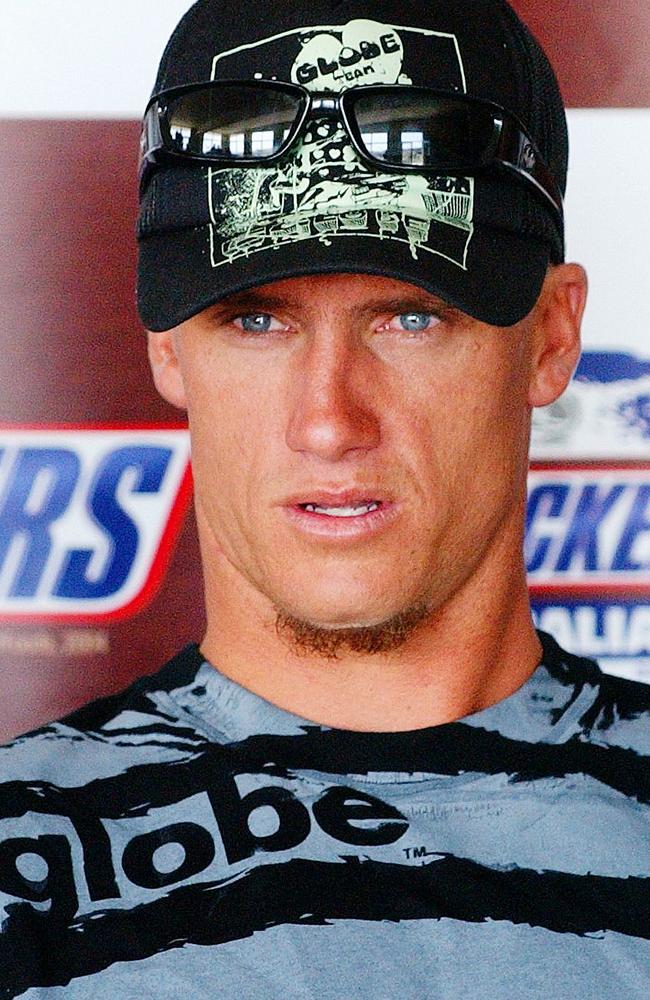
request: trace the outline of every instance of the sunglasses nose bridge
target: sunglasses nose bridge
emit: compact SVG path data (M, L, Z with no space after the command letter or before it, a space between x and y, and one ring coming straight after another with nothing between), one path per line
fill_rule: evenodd
M309 106L309 116L328 117L340 117L340 99L338 95L327 95L320 94L311 96Z
M319 111L338 111L339 100L338 96L320 95L314 95L311 99L311 104L312 110Z

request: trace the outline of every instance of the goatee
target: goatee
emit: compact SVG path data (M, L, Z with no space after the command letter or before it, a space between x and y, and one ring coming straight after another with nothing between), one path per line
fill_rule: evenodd
M370 655L391 652L402 646L430 614L430 608L425 602L412 607L376 624L364 626L349 626L337 628L316 625L311 622L298 618L285 611L278 611L276 619L276 632L298 656L315 655L325 659L335 660L341 652Z

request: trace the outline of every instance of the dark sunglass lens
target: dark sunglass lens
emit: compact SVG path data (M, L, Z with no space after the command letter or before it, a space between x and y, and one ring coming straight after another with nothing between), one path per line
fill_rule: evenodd
M406 90L391 94L373 91L366 95L360 94L354 101L354 113L364 146L372 156L387 163L427 167L442 170L479 164L493 135L493 125L491 113L481 106L468 104L451 98L437 98L413 88L412 94Z
M165 138L169 148L177 152L205 156L226 157L234 159L245 157L265 157L277 153L285 142L300 112L300 98L284 91L272 89L242 85L223 85L190 92L173 99L167 104L165 119L167 134Z

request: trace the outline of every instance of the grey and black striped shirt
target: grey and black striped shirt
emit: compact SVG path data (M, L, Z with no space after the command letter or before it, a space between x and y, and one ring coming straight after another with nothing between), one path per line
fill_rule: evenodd
M649 997L650 993L650 687L604 675L593 662L568 655L543 633L544 661L525 685L501 703L457 722L404 733L361 733L322 727L281 710L227 679L204 661L196 645L187 648L155 675L0 749L0 997L193 1000L216 997L297 1000L359 997L517 1000Z

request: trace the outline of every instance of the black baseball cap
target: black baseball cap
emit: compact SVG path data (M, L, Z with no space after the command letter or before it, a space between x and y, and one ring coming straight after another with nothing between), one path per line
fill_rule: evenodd
M563 219L528 185L494 170L468 177L440 178L381 172L356 159L339 122L314 121L296 147L274 166L211 168L199 163L164 162L154 168L142 191L139 223L138 308L144 327L156 331L172 328L230 294L285 278L325 273L364 273L395 278L418 285L485 323L507 327L523 318L536 303L548 266L564 259ZM371 84L405 84L467 95L499 104L523 124L561 192L565 193L568 145L564 108L553 69L533 36L505 0L326 0L281 4L251 0L244 6L231 0L199 0L180 21L163 54L153 94L180 86L221 79L295 81L319 91Z

